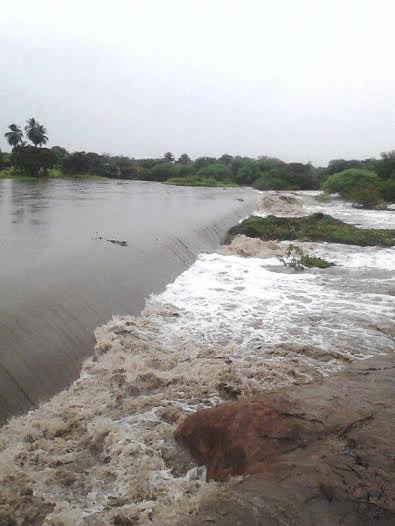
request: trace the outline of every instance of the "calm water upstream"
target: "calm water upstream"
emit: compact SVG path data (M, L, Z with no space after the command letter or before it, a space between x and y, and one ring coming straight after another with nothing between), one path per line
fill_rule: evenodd
M0 421L26 410L65 386L78 376L82 360L91 352L94 340L93 330L116 313L138 313L144 305L144 300L150 293L158 292L177 275L191 264L199 252L215 249L228 228L254 208L256 193L243 189L208 189L170 187L156 183L104 181L49 181L26 182L3 180L0 186ZM127 247L115 245L104 239L127 240Z

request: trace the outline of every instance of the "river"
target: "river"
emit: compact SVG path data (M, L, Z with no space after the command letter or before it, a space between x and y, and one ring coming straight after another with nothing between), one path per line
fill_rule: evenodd
M253 191L241 189L209 189L167 186L159 183L51 179L32 182L0 180L0 423L10 416L23 412L66 386L79 375L82 360L92 352L94 341L93 330L117 313L137 314L143 308L145 299L149 294L158 292L191 264L200 252L215 249L226 230L252 209L257 196ZM106 239L127 241L127 247L110 243Z
M225 483L206 481L206 467L197 465L173 437L178 425L189 415L204 408L212 408L229 399L245 399L298 386L318 385L366 359L394 353L395 273L395 249L297 241L308 253L325 258L337 264L327 269L306 269L300 273L284 266L278 257L289 244L239 237L228 246L218 245L227 227L249 214L299 216L322 211L362 227L394 228L394 211L362 211L338 199L322 204L312 192L287 193L170 188L154 184L128 183L124 186L110 181L96 188L96 202L86 195L79 201L84 188L95 195L94 186L77 183L67 214L61 209L67 182L53 187L59 201L47 210L47 232L63 221L63 238L54 241L65 261L59 270L55 263L63 259L57 253L45 258L54 284L57 276L64 288L49 288L43 269L31 274L56 303L60 292L69 290L73 295L63 317L49 327L54 342L58 331L59 345L45 345L40 377L63 374L56 364L56 353L76 364L92 350L81 335L85 348L77 349L73 358L63 353L60 343L74 337L66 332L80 325L79 319L97 297L107 323L95 329L95 350L84 362L78 379L68 388L25 415L13 419L0 430L0 500L5 503L3 518L29 521L33 512L37 525L102 526L109 524L169 526L204 523L189 521L208 502L216 509L223 493L241 482L237 478ZM29 284L28 268L34 257L24 263L25 273L14 271L14 287ZM45 332L51 303L42 301L43 320L37 315L36 327ZM34 371L38 350L27 345L25 357ZM96 231L103 237L129 241L127 248L99 240ZM375 391L377 405L394 405ZM24 300L23 318L34 320ZM282 513L277 504L269 510L274 518ZM336 401L336 384L331 385L328 396ZM119 291L120 306L115 308L113 290ZM139 315L143 296L152 292ZM76 236L73 257L67 256ZM50 360L52 369L46 369L45 359ZM81 293L88 301L78 304ZM247 502L254 512L255 499ZM29 221L23 229L35 229ZM52 387L61 385L55 377ZM36 244L30 242L31 255Z

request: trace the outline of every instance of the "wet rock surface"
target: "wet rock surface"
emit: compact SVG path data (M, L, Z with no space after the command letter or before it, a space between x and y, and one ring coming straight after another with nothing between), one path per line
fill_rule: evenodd
M227 480L230 475L244 475L225 484L223 492L212 501L206 500L197 516L190 524L245 525L335 525L395 524L395 483L394 441L395 433L394 386L394 357L387 355L353 364L343 372L303 386L294 386L263 395L257 398L225 403L214 408L199 411L188 417L176 430L177 441L189 448L199 464L206 464L208 468L208 479Z

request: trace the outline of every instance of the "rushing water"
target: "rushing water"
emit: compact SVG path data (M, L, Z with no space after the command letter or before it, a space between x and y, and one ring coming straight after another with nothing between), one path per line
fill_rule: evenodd
M252 207L256 197L252 191L171 187L155 183L103 181L68 181L54 180L31 182L1 180L0 188L0 419L25 410L62 388L78 376L82 359L91 353L94 341L93 330L117 313L137 313L144 307L144 300L151 292L158 292L170 281L191 264L200 251L215 249L227 229ZM127 247L110 243L104 239L127 240Z
M204 500L222 490L219 484L205 481L205 471L193 466L174 441L174 429L186 414L236 396L246 397L295 383L302 384L344 368L351 362L394 350L395 277L393 248L361 247L322 243L301 243L304 249L337 262L336 266L324 270L310 269L300 273L284 267L277 256L283 253L287 243L266 242L241 236L228 247L216 247L213 253L203 254L159 294L150 295L140 316L116 316L105 325L96 329L95 355L85 362L79 379L68 389L25 416L13 419L0 433L0 473L4 479L0 497L4 500L31 488L46 524L101 526L105 524L132 524L166 526L185 523ZM277 193L260 194L258 206L252 201L247 205L261 214L301 215L320 210L363 224L394 226L391 212L354 210L347 202L318 203L310 193L293 194L294 204L276 200ZM234 206L233 219L249 210L234 203L234 197L225 197L224 206ZM25 503L16 501L20 511L26 509ZM232 195L214 191L213 196Z

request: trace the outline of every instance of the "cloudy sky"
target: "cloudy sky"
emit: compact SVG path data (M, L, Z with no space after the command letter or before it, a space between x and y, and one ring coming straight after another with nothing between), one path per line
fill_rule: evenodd
M0 13L0 147L7 149L3 134L10 122L21 124L32 115L47 127L51 145L60 144L71 150L87 150L140 157L158 156L169 150L177 154L188 152L191 156L231 154L276 156L288 161L310 161L321 165L333 158L367 158L395 147L395 0L20 0L2 3Z

